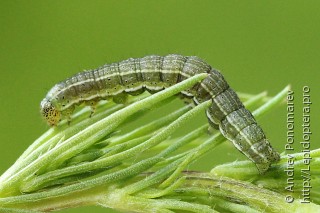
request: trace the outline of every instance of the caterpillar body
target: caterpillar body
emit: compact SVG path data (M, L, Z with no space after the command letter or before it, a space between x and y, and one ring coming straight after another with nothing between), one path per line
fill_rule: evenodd
M169 87L197 74L204 73L209 74L206 78L191 88L182 92L183 95L193 99L196 104L212 99L212 105L207 109L206 114L212 127L219 128L224 137L231 141L237 149L255 163L260 173L266 172L272 163L276 162L280 159L279 155L272 147L261 128L257 123L254 117L244 106L235 92L231 89L221 73L196 56L184 56L172 54L171 55L161 56L153 55L140 58L132 58L116 63L108 64L93 70L81 72L55 85L48 93L41 103L41 113L49 125L56 126L63 116L70 120L70 116L76 106L84 102L92 106L93 110L96 103L100 100L112 97L115 99L123 94L139 95L146 90L152 92L156 92Z

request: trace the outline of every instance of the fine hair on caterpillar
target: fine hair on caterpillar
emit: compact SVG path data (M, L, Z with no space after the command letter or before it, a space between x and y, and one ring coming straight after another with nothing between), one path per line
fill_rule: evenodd
M279 161L279 155L272 147L261 128L257 123L251 112L246 109L235 92L231 89L221 73L213 68L201 59L195 56L184 56L173 54L162 56L153 55L140 58L132 58L116 63L107 64L96 69L81 72L55 85L48 93L41 103L41 113L49 125L56 126L63 117L67 118L69 122L76 105L83 103L91 106L93 113L97 102L103 99L112 98L116 102L127 94L134 95L138 95L147 90L153 93L169 87L195 75L203 73L208 73L207 77L193 87L181 92L186 97L193 100L195 105L211 99L213 104L207 109L206 113L209 122L212 127L220 130L224 137L231 141L237 149L255 163L260 173L265 173L269 168L272 163Z

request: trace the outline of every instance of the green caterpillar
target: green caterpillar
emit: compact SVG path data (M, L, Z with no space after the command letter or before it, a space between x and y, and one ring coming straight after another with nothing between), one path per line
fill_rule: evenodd
M276 162L280 159L279 155L272 147L266 138L264 133L250 112L246 109L236 94L229 86L220 72L214 69L200 58L193 56L184 56L172 54L173 55L161 56L152 55L141 58L132 58L116 63L108 64L93 70L81 72L55 85L48 93L41 103L41 113L49 125L54 126L58 124L61 118L65 117L69 120L75 106L84 102L92 107L93 111L96 103L100 100L112 97L115 99L123 94L137 95L147 90L151 92L156 92L169 87L195 75L201 73L208 73L207 77L199 83L187 90L182 92L183 95L193 99L196 105L212 98L212 104L206 112L209 122L214 128L219 128L224 137L233 142L234 146L255 163L260 173L264 173L270 167L271 163Z

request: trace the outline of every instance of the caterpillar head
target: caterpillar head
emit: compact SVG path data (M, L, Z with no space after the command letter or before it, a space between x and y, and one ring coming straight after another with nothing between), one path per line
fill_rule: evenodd
M56 126L60 120L61 116L60 110L59 112L53 105L51 101L46 98L44 98L41 102L40 107L40 111L42 115L47 122L50 126Z

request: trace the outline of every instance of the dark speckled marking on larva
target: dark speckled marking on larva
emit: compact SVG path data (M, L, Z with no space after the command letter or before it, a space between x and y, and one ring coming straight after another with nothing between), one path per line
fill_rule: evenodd
M279 160L279 155L272 147L266 138L264 133L252 115L243 105L236 94L229 86L220 72L214 69L200 58L193 56L185 56L173 55L161 56L153 55L135 59L131 58L117 63L108 64L93 70L81 72L57 84L49 91L47 95L41 103L41 112L49 125L56 126L62 117L67 117L70 121L70 116L76 106L84 102L92 107L93 111L97 101L111 97L116 101L127 94L134 95L140 94L146 90L150 92L156 92L173 85L199 73L208 73L209 75L203 80L189 89L181 93L187 97L192 98L196 104L212 99L212 104L206 113L210 124L215 128L218 126L223 135L229 140L233 142L234 146L254 162L261 173L267 171L271 164Z

